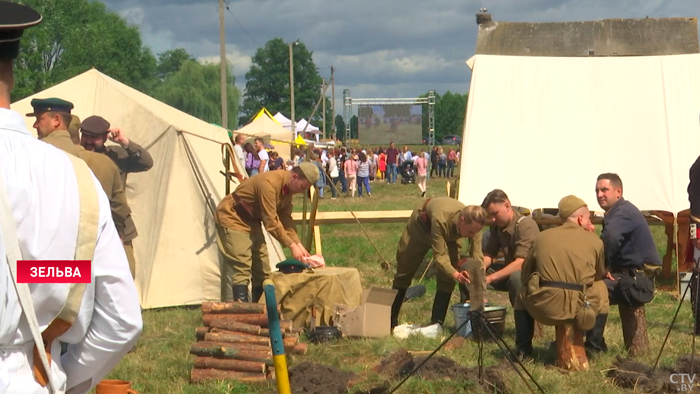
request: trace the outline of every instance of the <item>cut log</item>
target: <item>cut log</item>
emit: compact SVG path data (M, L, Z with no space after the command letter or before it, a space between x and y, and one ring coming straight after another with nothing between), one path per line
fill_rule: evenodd
M631 356L635 356L642 355L648 351L649 347L647 332L646 315L644 306L631 306L619 305L619 310L622 327L625 346Z
M206 342L197 342L191 346L190 353L197 356L208 357L224 358L251 361L262 362L268 365L272 365L271 351L262 349L258 346L252 348L245 346L236 346L236 344L226 344Z
M270 355L272 354L272 350L269 344L262 345L258 344L248 343L236 343L216 342L202 341L196 343L211 346L216 346L229 348L233 348L238 350L251 351L255 352L264 353Z
M206 326L214 326L214 322L218 323L227 322L236 322L268 328L268 319L266 315L260 314L203 314L202 320Z
M228 314L266 314L266 310L265 305L245 302L204 302L202 305L202 313Z
M204 320L204 324L209 327L213 328L224 329L230 331L259 335L261 328L257 325L253 325L225 319L209 318Z
M267 328L261 328L260 334L258 335L266 337L270 338L269 337L269 329Z
M197 357L194 362L194 367L202 369L211 369L228 370L242 372L260 373L264 374L266 371L266 367L264 363L231 359L224 359L209 357Z
M558 367L568 371L583 371L588 370L589 365L585 351L583 337L583 331L569 324L556 326L556 341L557 357L556 364Z
M197 340L203 340L204 336L204 334L210 332L212 328L208 327L198 327L195 329L195 333Z
M259 344L265 346L269 345L269 339L256 335L242 333L232 332L224 333L214 332L204 334L204 341L213 342L238 343L244 343Z
M308 344L306 343L298 343L298 344L294 346L293 353L293 354L304 355L307 353L308 349Z
M535 322L533 336L533 338L540 338L544 337L544 327L540 322L536 321Z
M242 382L249 383L266 382L267 378L265 374L258 373L242 372L222 370L212 369L198 369L196 368L191 370L191 383L201 383L213 380L236 380Z

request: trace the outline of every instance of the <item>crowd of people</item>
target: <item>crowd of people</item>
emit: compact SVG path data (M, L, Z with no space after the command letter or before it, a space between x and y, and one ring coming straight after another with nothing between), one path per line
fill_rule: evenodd
M362 148L311 148L312 154L310 161L315 162L323 176L316 182L320 198L324 198L326 186L331 190L331 199L337 199L339 192L351 197L371 196L371 183L380 182L395 184L400 174L404 178L408 178L404 167L411 167L409 173L415 173L415 178L406 183L414 183L418 186L421 196L425 196L427 191L427 181L430 177L455 178L455 167L459 164L460 150L450 147L446 153L441 146L435 146L430 152L422 147L418 152L413 152L405 145L400 151L392 141L388 147ZM236 135L234 148L241 159L241 165L249 176L273 170L289 170L306 160L306 148L293 148L291 158L285 162L276 151L266 149L263 138L256 138L254 143L247 142L244 135Z

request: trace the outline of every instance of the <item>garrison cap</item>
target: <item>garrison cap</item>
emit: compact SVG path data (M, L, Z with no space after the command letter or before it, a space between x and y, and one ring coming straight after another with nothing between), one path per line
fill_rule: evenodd
M25 115L27 116L35 116L45 112L55 112L70 113L74 106L71 102L58 98L50 98L46 99L32 99L31 104L33 108L33 112Z
M42 17L39 13L24 5L4 1L0 1L0 59L15 59L19 54L20 40L25 29L41 23Z
M110 127L110 123L102 117L93 115L83 120L81 126L81 132L93 135L99 136L107 134Z
M573 195L569 195L561 199L558 205L559 216L563 218L567 218L577 210L582 207L587 206L587 204L581 199Z
M304 175L304 176L311 184L315 184L319 180L320 176L318 168L315 163L308 162L304 162L299 164L300 169Z

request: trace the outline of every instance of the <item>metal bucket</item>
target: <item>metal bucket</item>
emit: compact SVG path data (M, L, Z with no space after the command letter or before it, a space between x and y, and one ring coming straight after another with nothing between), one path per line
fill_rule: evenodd
M484 316L491 326L499 335L503 336L505 332L505 325L506 307L498 306L490 306L486 304L483 311ZM456 304L452 306L456 324L456 328L469 319L469 303L464 303L462 304ZM472 326L472 322L469 322L457 332L457 335L466 338L472 336L473 331ZM484 332L480 335L482 340L487 340L492 339L488 332Z

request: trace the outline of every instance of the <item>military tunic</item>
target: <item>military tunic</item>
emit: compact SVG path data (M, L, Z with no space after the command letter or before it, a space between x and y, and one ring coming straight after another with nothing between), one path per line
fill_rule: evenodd
M45 137L39 139L44 142L52 145L74 156L78 157L78 148L72 140L68 131L66 130L55 130Z
M393 289L405 289L409 287L414 276L428 251L432 249L434 261L438 267L437 282L437 291L452 292L454 288L455 282L452 276L457 271L456 266L459 259L459 252L460 246L458 242L461 237L458 227L458 221L461 213L465 206L457 200L447 197L439 197L427 201L424 212L422 207L414 211L409 220L399 242L396 255L397 265L397 272L393 281ZM480 256L480 242L471 242L472 255ZM427 223L420 218L423 211L427 216Z
M594 233L585 230L575 223L568 221L559 227L546 230L538 235L522 267L522 279L523 287L519 295L519 299L527 311L538 321L547 325L573 324L578 313L583 304L581 291L551 287L540 286L540 281L563 282L584 285L587 299L596 315L600 313L608 313L609 305L608 294L605 284L602 280L605 275L605 257L603 243Z
M513 210L513 216L510 222L506 227L502 229L495 225L491 226L488 240L483 250L484 256L491 257L494 261L500 250L503 252L506 266L519 258L526 258L533 243L535 238L539 232L539 228L536 222L531 217L523 215L515 210ZM515 307L518 294L522 285L520 272L519 270L514 272L507 278L491 283L491 286L498 290L508 290L511 304Z
M266 244L262 230L262 226L285 247L300 242L292 216L292 196L287 187L293 174L288 171L270 171L245 179L232 194L226 196L217 207L216 215L220 233L222 251L227 261L234 268L232 276L234 285L247 285L252 272L254 287L262 285L262 281L269 276L270 270Z

